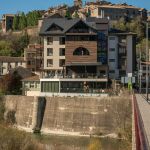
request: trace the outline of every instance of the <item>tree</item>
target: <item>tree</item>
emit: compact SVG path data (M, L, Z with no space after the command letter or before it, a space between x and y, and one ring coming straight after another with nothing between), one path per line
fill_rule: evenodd
M17 72L12 73L14 74L8 74L2 77L0 84L0 89L2 93L7 94L11 94L16 95L21 94L21 89L22 85L21 80L22 79L20 75L19 76Z
M26 17L27 15L27 26L34 26L38 24L38 19L43 16L41 15L40 11L38 11L34 10L34 11L27 13Z
M23 56L24 52L24 48L26 48L27 47L29 43L29 39L30 39L27 33L25 31L24 35L17 37L12 40L12 48L13 50L11 56L19 57L17 56Z
M1 41L0 42L0 56L11 56L12 49L11 48L11 42L3 40Z
M17 15L16 14L13 20L13 30L18 30L19 28L19 16Z
M67 10L65 16L66 18L71 19L71 15L69 11L70 10Z
M26 16L23 11L20 16L19 23L19 29L22 30L27 27L27 21Z
M91 15L91 10L89 8L88 11L86 15L86 17L90 17Z

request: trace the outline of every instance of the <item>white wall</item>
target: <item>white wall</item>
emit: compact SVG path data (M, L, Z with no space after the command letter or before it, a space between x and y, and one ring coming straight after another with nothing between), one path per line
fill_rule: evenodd
M21 62L23 63L19 62L18 63L17 67L15 62L9 62L11 63L5 62L3 62L0 66L0 75L6 75L8 73L9 69L12 69L20 66L25 68L26 66L26 62ZM11 68L9 67L11 64Z
M59 36L53 36L53 44L51 45L47 45L47 37L44 37L44 69L56 69L54 70L60 69L64 69L61 67L59 67L59 59L65 59L65 56L59 56L59 49L61 48L65 48L65 45L60 45L59 42ZM47 48L53 48L53 56L47 56ZM53 66L51 67L47 67L47 59L53 59Z

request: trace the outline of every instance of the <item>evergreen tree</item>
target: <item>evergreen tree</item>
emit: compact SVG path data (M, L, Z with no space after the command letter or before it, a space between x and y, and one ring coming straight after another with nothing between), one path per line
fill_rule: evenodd
M13 20L13 30L18 30L19 28L18 24L19 26L19 16L17 15L16 14Z
M26 16L22 11L19 21L19 29L22 30L27 27L27 21Z
M41 16L41 13L38 11L31 11L33 12L29 12L27 15L27 25L30 26L34 26L38 24L38 20Z
M69 19L71 19L72 18L70 13L68 9L66 12L66 13L65 17Z
M88 11L86 15L86 17L90 17L91 16L91 12L88 8Z

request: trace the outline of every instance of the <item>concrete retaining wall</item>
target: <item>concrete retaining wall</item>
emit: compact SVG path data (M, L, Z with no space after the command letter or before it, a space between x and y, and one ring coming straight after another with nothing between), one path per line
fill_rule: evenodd
M41 125L41 131L45 133L63 134L78 135L87 135L95 133L100 133L98 134L104 133L108 134L113 132L115 127L114 118L113 107L112 103L116 101L109 98L83 98L73 97L75 98L67 97L45 97L45 102L41 104L41 99L38 97L15 96L7 96L3 99L5 99L6 115L9 111L13 110L17 113L15 114L16 120L16 126L32 131L32 129L36 127ZM40 117L42 119L39 119L39 115Z

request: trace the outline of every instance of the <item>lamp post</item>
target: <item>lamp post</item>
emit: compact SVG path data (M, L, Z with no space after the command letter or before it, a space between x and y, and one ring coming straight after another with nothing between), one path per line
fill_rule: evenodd
M146 22L146 63L147 61L146 66L146 100L149 101L148 93L149 91L149 68L148 63L149 59L149 55L148 42L148 22Z

